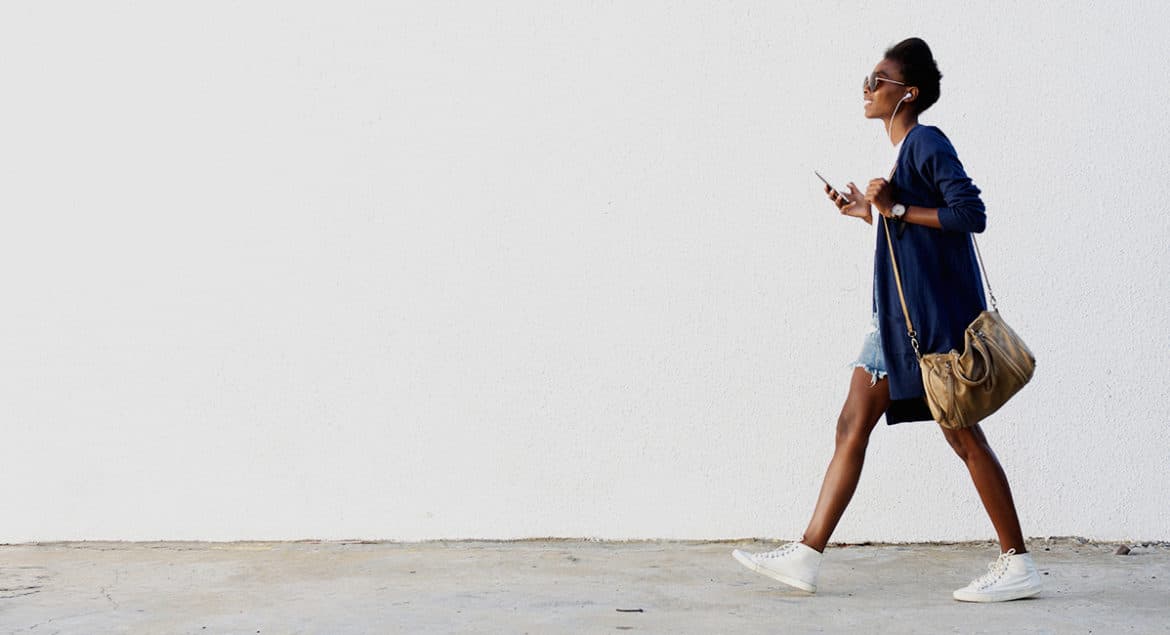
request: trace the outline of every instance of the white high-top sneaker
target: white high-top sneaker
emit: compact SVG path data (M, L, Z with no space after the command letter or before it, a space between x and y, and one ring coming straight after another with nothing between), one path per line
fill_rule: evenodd
M732 552L734 558L748 568L786 584L811 593L816 592L816 581L823 554L800 542L793 542L771 551L754 554L737 549Z
M1041 589L1041 577L1034 564L1030 553L1015 554L1015 549L1011 549L988 566L989 572L972 581L968 586L954 591L952 596L956 600L970 602L998 602L1030 597L1038 594Z

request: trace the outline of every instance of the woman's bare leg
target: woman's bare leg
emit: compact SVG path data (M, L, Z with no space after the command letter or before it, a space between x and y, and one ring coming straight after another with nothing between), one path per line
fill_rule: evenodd
M831 535L847 507L859 481L869 437L875 425L889 405L888 379L884 378L871 385L871 375L862 368L854 368L848 395L837 422L835 451L828 467L813 515L801 541L806 545L822 553Z
M980 427L975 425L969 428L954 430L943 429L946 439L968 468L983 504L997 533L1002 553L1014 548L1017 554L1027 553L1008 481L1004 472Z

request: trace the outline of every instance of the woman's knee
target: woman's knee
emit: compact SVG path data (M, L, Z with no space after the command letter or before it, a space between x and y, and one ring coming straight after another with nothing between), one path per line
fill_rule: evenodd
M837 446L852 445L864 449L875 424L881 417L889 403L888 388L888 378L879 379L874 385L870 385L870 376L863 368L855 368L851 377L850 390L837 422L836 439Z
M846 446L859 447L865 449L873 426L864 413L856 411L846 410L841 413L837 421L836 436L836 443L837 447Z
M976 425L968 428L952 429L943 429L945 438L960 459L966 462L973 454L986 451L986 440Z

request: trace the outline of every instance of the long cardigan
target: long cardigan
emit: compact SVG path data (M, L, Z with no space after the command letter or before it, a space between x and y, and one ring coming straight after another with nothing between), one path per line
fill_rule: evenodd
M941 229L896 221L878 222L874 263L873 309L877 316L888 376L891 402L885 414L887 424L931 420L918 363L907 333L887 245L885 228L888 223L906 300L922 354L963 349L965 327L986 308L981 277L970 235L984 230L987 219L979 190L968 177L950 141L937 127L919 124L910 129L902 144L892 180L895 201L904 205L937 208Z

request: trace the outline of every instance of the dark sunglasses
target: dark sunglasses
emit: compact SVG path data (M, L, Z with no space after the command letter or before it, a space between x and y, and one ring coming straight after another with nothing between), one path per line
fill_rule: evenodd
M863 79L863 88L867 88L871 92L876 90L879 82L883 81L903 86L907 86L907 84L902 82L878 76L874 73L870 73Z

